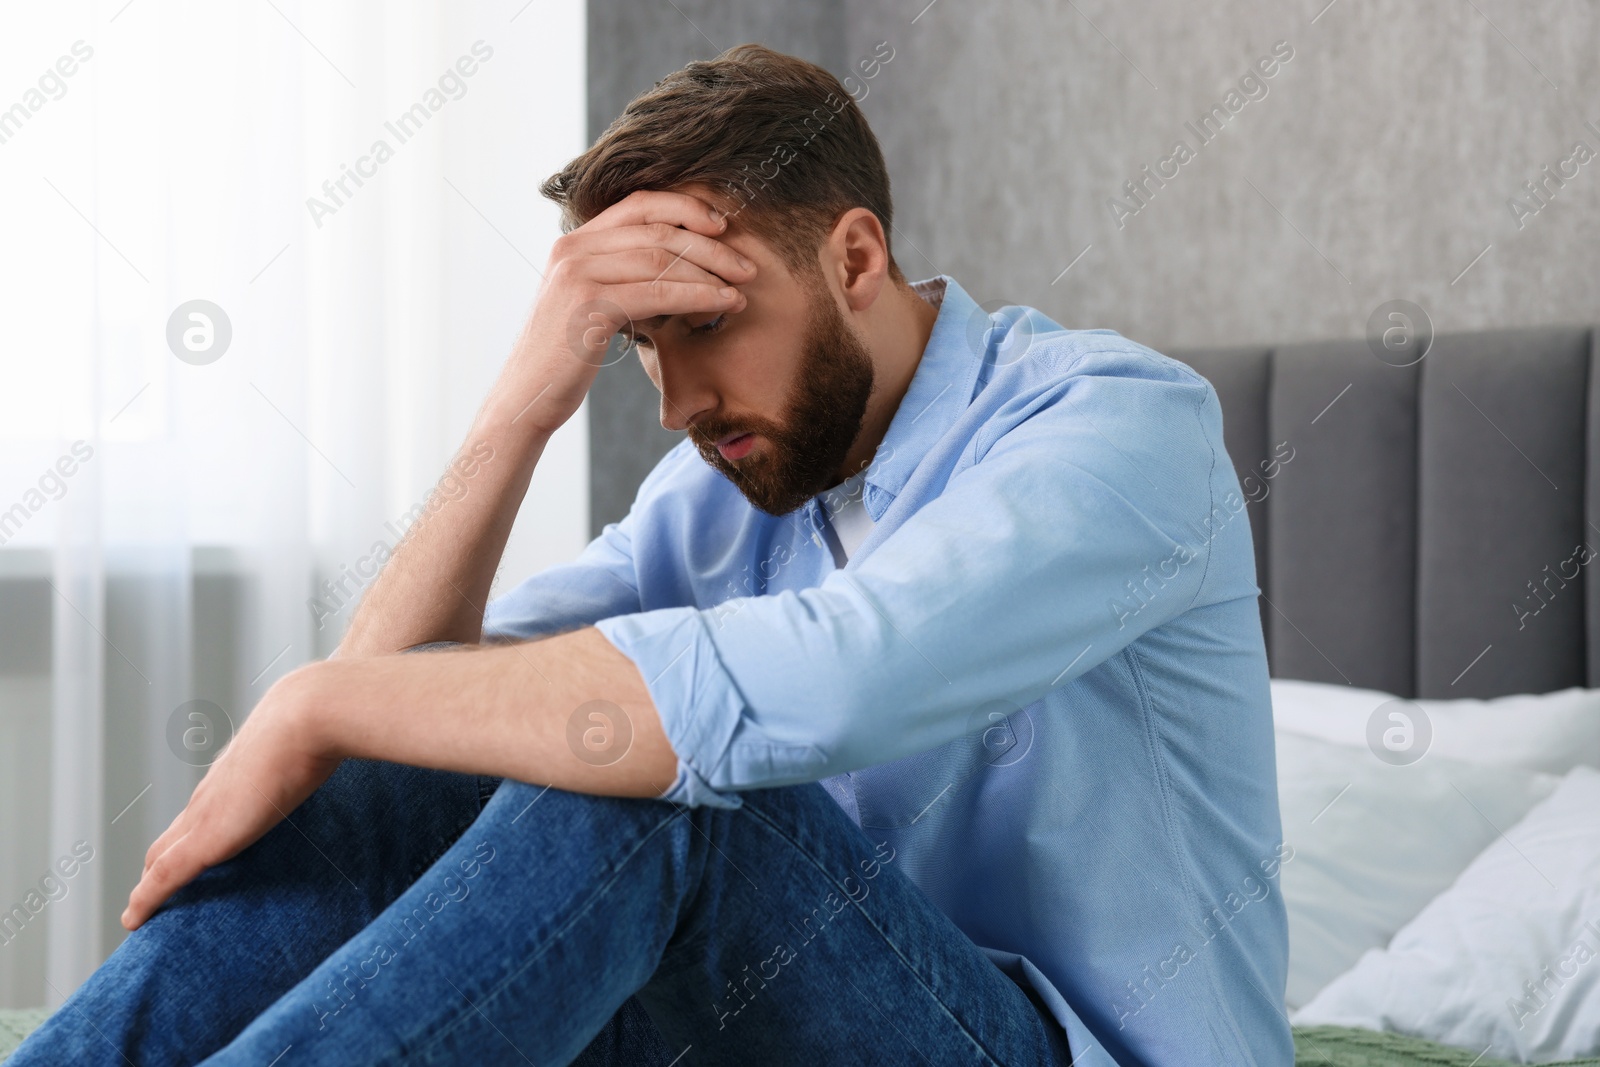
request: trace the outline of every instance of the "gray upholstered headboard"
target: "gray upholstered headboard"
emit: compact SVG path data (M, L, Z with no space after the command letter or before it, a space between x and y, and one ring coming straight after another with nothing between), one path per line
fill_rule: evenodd
M1227 446L1249 498L1268 651L1274 677L1346 683L1412 697L1482 697L1600 685L1600 560L1588 563L1600 550L1600 375L1594 374L1596 332L1587 328L1543 328L1438 336L1420 363L1403 368L1380 361L1365 341L1303 343L1283 346L1170 351L1212 381L1222 400Z

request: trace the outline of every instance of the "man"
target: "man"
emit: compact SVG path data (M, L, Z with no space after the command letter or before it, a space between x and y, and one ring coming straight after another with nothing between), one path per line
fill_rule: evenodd
M1106 330L1069 331L1026 307L988 314L948 275L909 285L890 254L890 185L876 140L837 80L817 66L749 44L677 72L634 101L591 149L542 186L565 215L532 315L462 448L477 460L469 489L418 521L369 592L334 658L300 668L273 686L150 854L123 920L135 933L18 1054L17 1064L70 1063L584 1063L1289 1064L1293 1054L1282 1009L1286 943L1268 689L1249 531L1212 388L1188 368ZM644 480L632 509L571 563L534 576L485 607L493 575L544 444L577 408L620 332L661 393L661 424L688 434Z

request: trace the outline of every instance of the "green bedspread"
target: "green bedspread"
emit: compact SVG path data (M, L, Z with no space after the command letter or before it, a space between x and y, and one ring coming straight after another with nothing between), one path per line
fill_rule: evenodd
M1336 1027L1310 1027L1294 1029L1297 1067L1506 1067L1507 1060L1480 1058L1477 1052L1449 1048L1425 1041L1394 1034ZM0 1060L6 1058L29 1032L43 1021L48 1014L43 1008L17 1011L0 1010ZM1564 1062L1549 1067L1600 1067L1600 1059L1585 1059Z
M1398 1034L1329 1026L1294 1028L1297 1067L1506 1067L1511 1061L1484 1057L1481 1050L1461 1050ZM1600 1059L1587 1058L1546 1065L1546 1067L1577 1067L1581 1065L1600 1065Z
M26 1035L43 1022L50 1012L44 1009L29 1009L25 1010L0 1010L0 1060L6 1059Z

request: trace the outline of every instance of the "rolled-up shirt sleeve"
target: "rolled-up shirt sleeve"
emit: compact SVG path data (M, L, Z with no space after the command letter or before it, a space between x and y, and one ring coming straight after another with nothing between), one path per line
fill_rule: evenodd
M640 669L679 761L678 778L662 798L692 805L738 806L737 791L820 779L927 751L989 721L973 713L1001 701L1018 710L1120 651L1138 636L1189 608L1202 588L1219 515L1217 493L1233 475L1218 478L1220 414L1214 391L1202 378L1082 377L1064 379L1031 398L1032 411L1008 428L974 440L975 460L871 551L811 589L741 598L710 608L678 607L607 618L596 625Z

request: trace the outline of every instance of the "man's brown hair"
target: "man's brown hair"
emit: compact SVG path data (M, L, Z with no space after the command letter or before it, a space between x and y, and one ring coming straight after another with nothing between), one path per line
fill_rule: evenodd
M818 248L846 210L862 205L876 213L888 240L892 218L890 183L879 144L854 100L833 75L818 65L756 44L742 44L711 60L691 62L634 99L588 150L540 185L541 194L562 206L562 232L569 232L636 190L667 190L692 181L709 184L723 201L717 205L775 249L792 272L809 281L819 276ZM906 281L891 252L888 273L896 284Z

